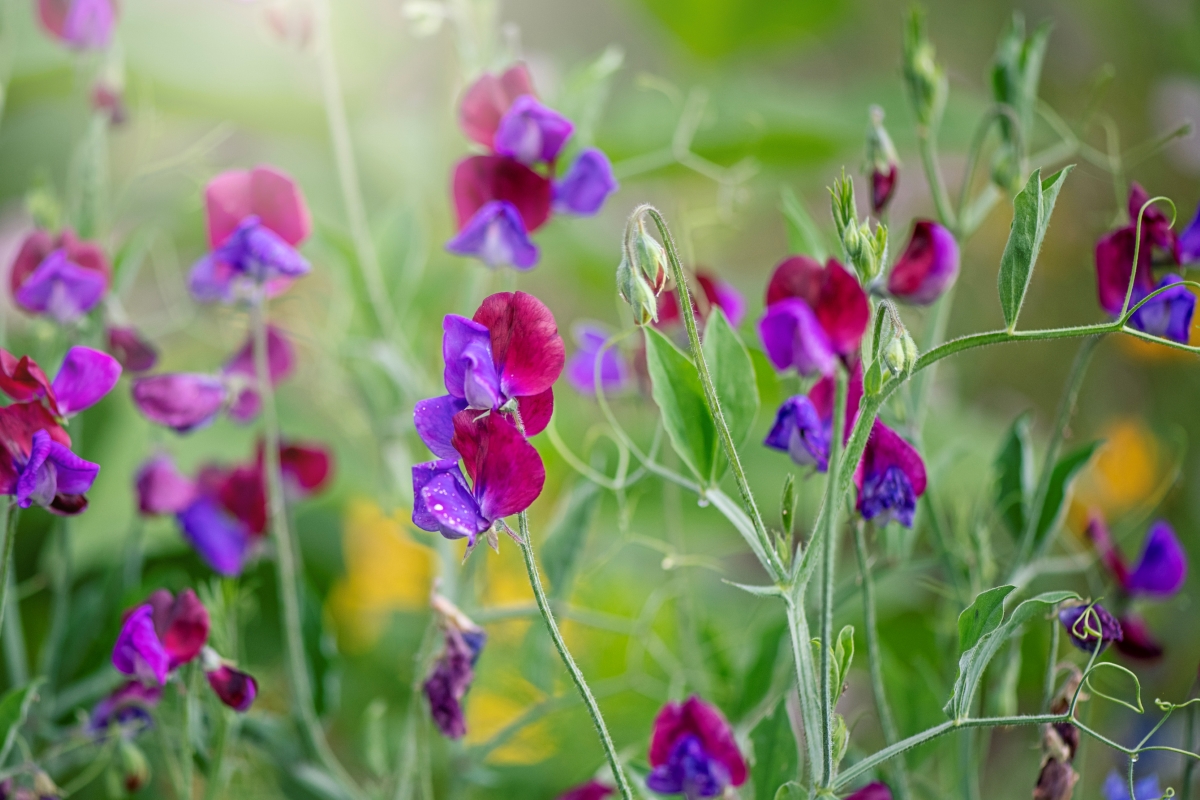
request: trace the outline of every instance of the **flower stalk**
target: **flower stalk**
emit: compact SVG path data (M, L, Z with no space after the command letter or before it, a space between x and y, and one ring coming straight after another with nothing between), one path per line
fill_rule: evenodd
M11 584L16 583L10 579L15 541L20 513L20 509L14 500L7 504L5 531L2 560L0 564L0 630L3 626L6 618L8 595L8 590Z

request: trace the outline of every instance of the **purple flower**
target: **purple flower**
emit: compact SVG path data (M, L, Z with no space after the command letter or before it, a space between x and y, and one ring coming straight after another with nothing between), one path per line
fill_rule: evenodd
M1112 316L1121 314L1133 266L1136 237L1135 229L1131 225L1108 233L1098 241L1095 250L1095 258L1099 301L1102 308ZM1138 260L1133 292L1130 301L1131 305L1154 289L1154 283L1151 267L1151 247L1144 246L1137 249Z
M15 294L15 299L20 306L34 314L45 314L61 324L72 323L87 313L99 303L107 289L107 279L104 274L85 268L69 260L64 249L52 251L25 280Z
M528 269L536 265L539 255L537 246L529 239L525 224L515 206L506 201L490 201L481 207L458 233L446 245L447 250L458 255L477 257L490 267L510 265L518 269Z
M1115 642L1115 646L1122 654L1131 658L1149 661L1160 659L1164 651L1163 647L1153 636L1145 622L1139 615L1128 611L1118 619L1123 635L1121 639Z
M512 157L525 164L531 165L539 161L553 163L575 128L573 124L559 113L543 105L531 94L517 96L501 118L493 139L494 150L497 154Z
M836 366L836 354L828 337L809 305L803 300L790 298L771 304L759 325L759 333L768 357L777 370L786 370L794 367L803 377L818 373L825 375L831 374Z
M695 277L706 302L706 311L716 307L721 308L733 327L738 327L745 315L745 300L735 287L704 268L696 268ZM683 324L677 297L674 292L664 292L658 295L658 328L668 328ZM701 324L705 315L697 303L698 297L693 293L693 309Z
M470 687L473 677L473 669L486 642L486 633L448 600L435 592L431 603L444 632L444 648L423 685L424 692L429 703L432 718L444 735L456 739L466 734L466 725L461 701Z
M112 654L112 663L117 670L145 681L153 680L160 685L165 685L171 659L156 634L152 619L153 609L148 603L136 608L126 619L117 638Z
M122 726L137 722L141 726L149 726L151 722L150 711L155 708L161 699L162 691L159 685L148 685L136 680L129 680L98 702L93 709L89 718L89 728L93 731L102 731L114 723Z
M1176 235L1166 214L1158 205L1149 205L1141 216L1142 232L1145 246L1165 251L1178 260ZM1128 211L1131 227L1137 227L1140 211L1150 198L1149 194L1136 182L1132 182L1128 202Z
M1097 603L1068 606L1061 609L1058 614L1060 622L1065 628L1072 643L1078 648L1089 653L1095 652L1098 643L1101 651L1111 642L1123 640L1123 632L1119 622L1110 613Z
M565 346L549 309L532 295L517 292L494 294L485 299L471 320L453 314L445 316L443 341L444 381L449 395L418 402L414 410L414 422L419 435L434 454L444 459L458 459L450 440L454 430L453 417L464 409L503 411L511 401L516 401L526 436L534 436L546 427L553 412L553 384L561 374L565 360Z
M123 367L131 372L147 372L157 364L158 353L154 346L143 339L135 328L129 327L112 326L107 329L107 347L109 351Z
M460 126L468 138L486 147L492 147L502 118L518 98L524 95L535 95L531 77L524 63L518 62L498 76L491 73L484 73L466 90L460 104L459 117Z
M586 783L568 790L558 796L557 800L604 800L617 792L614 788L594 779Z
M223 704L238 712L246 712L256 699L258 690L257 681L248 674L223 663L213 669L204 671L211 687Z
M1155 296L1140 307L1132 314L1130 321L1131 326L1155 336L1187 344L1189 340L1191 323L1196 303L1196 297L1188 287L1183 284L1181 278L1171 273L1161 278L1156 288L1171 287ZM1142 294L1133 299L1130 303L1138 303L1146 294Z
M237 422L243 423L253 420L259 412L261 404L257 388L258 382L254 351L254 340L252 334L240 349L225 365L221 374L227 379L236 379L236 386L231 386L232 398L228 411L229 416ZM267 355L269 379L273 388L292 374L295 367L294 351L287 337L276 326L267 326Z
M469 486L456 460L442 460L416 465L413 469L414 500L413 523L424 530L439 532L448 539L466 538L472 547L477 535L489 529L495 521L527 509L540 494L545 480L544 466L537 451L503 415L491 412L480 418L470 410L454 415L452 445L461 456L471 481Z
M566 375L568 382L576 391L588 396L595 395L597 371L598 365L600 386L607 394L623 391L631 385L633 376L631 369L618 347L610 347L601 355L601 349L609 337L607 330L600 325L588 323L577 323L571 330L579 348L566 363Z
M90 348L75 346L68 351L51 386L60 417L68 418L75 415L97 403L117 384L123 369L116 359L105 353Z
M193 373L169 373L140 378L134 381L132 388L133 399L141 413L153 422L171 428L180 433L185 433L211 423L225 406L228 394L226 382L219 377L207 374Z
M245 524L223 507L217 499L202 494L176 516L184 537L210 567L221 575L230 576L240 575L253 543L251 532Z
M70 439L51 412L41 402L29 401L10 404L0 409L0 494L13 495L26 507L34 502L42 504L53 513L69 516L80 513L88 507L84 493L89 487L100 467L77 457L69 451Z
M768 285L766 314L759 324L759 332L768 356L777 369L784 370L794 367L802 375L831 374L838 356L849 357L857 351L869 319L869 303L858 281L839 264L831 259L825 267L803 255L784 260L775 270Z
M87 461L74 454L68 447L52 439L47 430L38 430L32 436L30 453L24 463L19 463L14 495L20 508L28 508L34 504L44 507L51 507L58 495L82 496L90 489L100 469L99 465Z
M877 420L874 424L861 460L855 473L855 483L858 488L857 509L865 520L877 519L881 525L893 519L908 527L912 527L917 501L926 489L926 473L923 461L916 449L890 428Z
M262 287L266 287L268 294L278 294L293 280L308 273L312 266L284 238L261 222L258 216L251 215L244 218L224 242L194 265L189 280L189 287L195 299L201 302L231 302L241 299L252 299Z
M178 471L170 457L165 454L159 454L147 461L139 470L135 479L135 484L139 510L143 515L175 514L186 508L196 498L197 490L196 483Z
M1178 245L1178 260L1181 265L1190 265L1200 261L1200 207L1198 207L1195 215L1184 231L1179 234L1177 239Z
M656 792L666 794L686 794L689 799L722 796L727 786L741 786L747 778L746 766L727 721L719 710L693 695L682 703L667 703L656 717L648 757L652 770L647 779L647 787Z
M200 655L207 641L210 628L209 614L192 589L186 588L177 595L172 595L167 589L159 589L151 593L146 602L152 609L152 620L155 632L169 658L169 669L173 670L191 661Z
M1079 779L1079 775L1068 762L1052 756L1045 759L1039 774L1033 793L1033 800L1070 800L1075 786Z
M845 799L848 800L892 800L892 794L888 786L881 782L873 782L861 788Z
M1114 543L1103 519L1095 514L1089 521L1087 532L1107 568L1122 590L1131 595L1161 598L1167 598L1178 592L1186 579L1187 567L1187 557L1171 526L1165 521L1157 521L1149 529L1138 562L1131 570L1127 565L1123 556Z
M554 210L560 213L570 213L580 215L591 215L598 212L610 194L614 193L619 187L608 158L601 150L589 148L581 152L562 179L554 184Z
M109 46L116 20L116 9L114 0L38 0L39 19L44 29L65 44L75 49L103 49Z
M888 280L888 292L901 301L916 305L927 305L936 301L955 280L959 270L959 247L954 237L948 230L934 222L920 219L915 225L907 246L890 273Z
M819 473L827 471L831 434L831 421L822 420L810 397L798 395L784 401L777 413L775 422L763 443L768 447L788 453L796 464L803 466L814 465Z
M1134 794L1131 799L1130 795L1127 778L1113 769L1107 776L1101 790L1105 800L1159 800L1162 796L1157 775L1151 775L1136 781L1134 785Z

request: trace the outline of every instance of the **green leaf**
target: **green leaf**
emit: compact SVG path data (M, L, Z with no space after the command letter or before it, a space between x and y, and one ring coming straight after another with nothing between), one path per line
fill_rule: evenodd
M766 697L775 677L777 666L784 662L790 679L793 671L790 665L790 659L784 660L780 658L781 647L788 630L786 624L779 624L768 628L759 636L757 653L737 684L741 687L739 698L733 709L733 717L738 718L745 715Z
M953 688L951 698L943 709L955 719L963 719L969 715L974 697L988 665L1005 642L1024 624L1038 614L1044 613L1066 600L1079 597L1072 591L1057 591L1044 593L1019 604L1009 617L998 626L982 634L974 645L962 653L959 660L958 675Z
M37 690L44 681L44 678L36 678L25 685L11 689L0 698L0 731L3 731L3 743L0 747L0 764L6 763L20 729L27 717L32 704L37 698Z
M823 235L805 207L790 187L785 187L781 193L781 210L785 219L789 253L809 256L823 263L827 259L828 253Z
M718 444L715 426L705 404L698 372L692 361L662 334L650 327L643 327L647 353L647 367L652 383L652 395L662 414L664 427L673 446L680 457L701 483L707 484L714 470Z
M833 663L837 673L836 680L833 686L835 695L840 695L842 686L844 686L847 677L854 657L854 626L846 625L840 630L835 647Z
M998 280L998 285L1002 309L1008 331L1014 331L1056 199L1066 176L1073 167L1069 166L1043 181L1040 170L1034 171L1023 190L1014 198L1014 215L1007 244L1002 256Z
M784 591L777 586L772 585L762 586L750 585L742 584L722 579L722 582L756 596L763 597L781 597L785 596Z
M785 702L777 703L774 712L762 720L751 732L750 737L753 745L754 761L751 771L755 789L754 800L773 800L777 793L777 787L798 777L799 762L796 742L788 719Z
M1030 432L1031 416L1027 411L1016 418L995 461L997 477L996 490L996 509L1015 540L1023 535L1026 522L1026 510L1032 499L1035 482L1033 467L1034 460Z
M736 446L741 446L751 430L759 409L759 402L754 366L748 351L720 308L715 305L706 322L702 346L722 412ZM714 462L714 471L711 481L715 485L726 465L726 458L717 458Z
M1065 512L1067 493L1073 480L1078 473L1090 460L1102 442L1096 441L1083 446L1060 458L1053 469L1042 509L1036 534L1036 545L1040 546L1043 540L1057 529Z
M541 560L544 572L550 583L550 598L557 599L565 598L579 558L585 547L587 535L595 518L601 494L597 485L587 480L578 480L561 503L556 519L541 550Z
M959 645L960 655L974 647L983 636L995 630L1003 621L1003 605L1006 598L1016 587L1012 585L1005 585L987 590L979 594L971 605L961 613L958 619Z
M791 781L779 788L775 794L773 800L808 800L808 795L804 788L797 782Z
M1114 662L1100 662L1093 665L1085 677L1085 685L1092 694L1114 702L1138 713L1145 713L1141 697L1141 688L1139 679L1132 671ZM1114 670L1122 677L1120 682L1128 684L1132 680L1132 692L1135 698L1132 703L1117 696L1115 688L1110 692L1097 687L1095 680L1095 676L1102 668L1108 668Z

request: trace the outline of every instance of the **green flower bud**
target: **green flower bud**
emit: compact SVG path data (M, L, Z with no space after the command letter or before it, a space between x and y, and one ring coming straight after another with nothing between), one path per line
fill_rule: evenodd
M919 123L926 127L936 127L940 120L949 86L943 69L936 61L935 48L926 36L924 11L914 8L909 16L905 27L903 65L903 71L913 109Z
M127 793L135 794L148 784L150 777L150 768L145 755L133 742L122 738L119 745L119 762L121 771L122 785Z
M662 245L646 231L643 222L639 219L637 223L637 228L632 244L632 251L635 265L648 282L655 294L661 293L667 282L668 268L668 262L666 252Z
M912 369L916 362L919 354L915 343L910 335L905 330L901 335L894 337L885 348L883 355L883 360L889 372L895 377L899 377Z
M654 289L640 270L634 267L629 258L623 257L618 267L616 277L617 286L620 296L631 308L635 324L644 325L657 321L657 297Z

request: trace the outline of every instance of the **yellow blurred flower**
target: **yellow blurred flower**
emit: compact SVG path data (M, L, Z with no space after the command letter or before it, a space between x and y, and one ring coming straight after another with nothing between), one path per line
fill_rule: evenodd
M328 601L329 610L336 624L342 648L349 652L361 652L370 648L376 642L391 614L398 610L423 608L428 605L434 568L432 551L411 539L407 510L401 508L389 516L373 503L365 500L354 500L347 509L343 534L343 547L347 574L334 586Z
M1069 527L1079 535L1087 528L1089 511L1098 511L1107 519L1114 519L1144 504L1155 504L1169 482L1169 462L1164 446L1146 425L1137 418L1122 418L1110 423L1102 434L1103 443L1074 483L1068 517Z
M467 695L467 729L466 744L474 746L487 742L516 721L544 696L514 672L508 675L502 690L487 686L476 686ZM545 718L518 728L501 744L489 752L485 761L491 764L529 765L544 761L555 753L556 745Z

